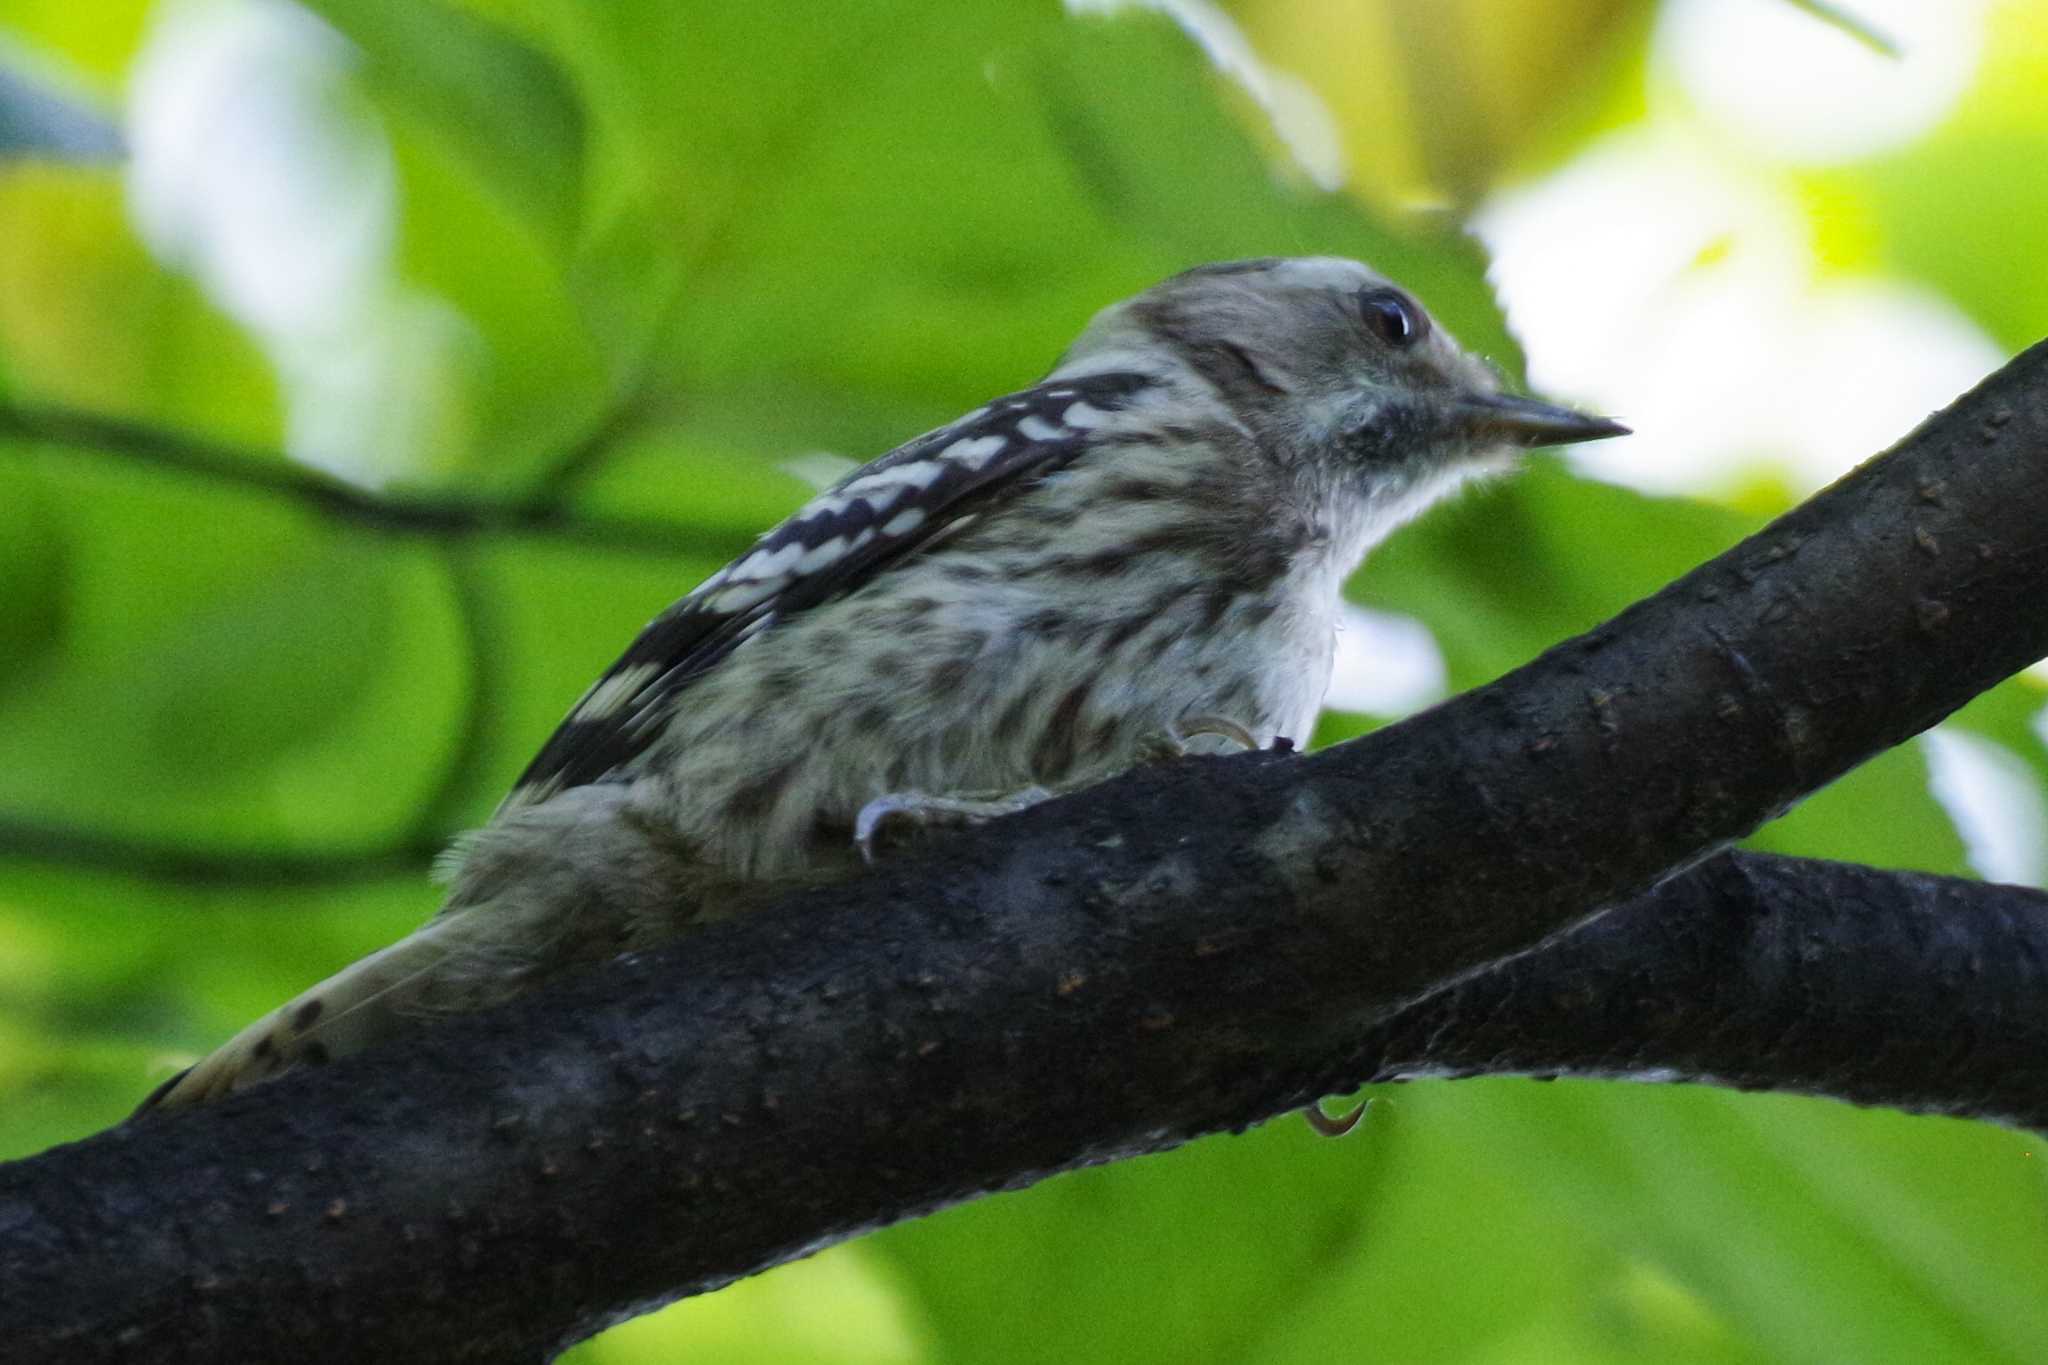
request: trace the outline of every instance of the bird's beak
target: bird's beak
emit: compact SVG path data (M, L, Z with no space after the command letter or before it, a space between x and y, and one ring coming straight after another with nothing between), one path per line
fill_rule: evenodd
M1631 434L1629 428L1608 418L1587 415L1562 407L1519 396L1468 394L1457 400L1454 409L1455 420L1471 435L1531 447L1566 444Z

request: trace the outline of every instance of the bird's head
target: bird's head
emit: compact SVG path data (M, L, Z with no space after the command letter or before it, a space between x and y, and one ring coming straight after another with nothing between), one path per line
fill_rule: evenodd
M1080 372L1141 354L1164 356L1207 383L1265 450L1360 477L1374 485L1413 485L1507 463L1519 449L1624 435L1627 429L1608 419L1505 393L1494 367L1466 351L1404 290L1356 261L1326 257L1247 259L1192 268L1098 314L1055 373Z

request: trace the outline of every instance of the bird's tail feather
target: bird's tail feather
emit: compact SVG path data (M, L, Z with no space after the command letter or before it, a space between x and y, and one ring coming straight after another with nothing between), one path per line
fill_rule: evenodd
M461 915L438 918L406 938L347 967L254 1022L195 1065L160 1085L137 1110L201 1103L273 1077L299 1064L317 1064L365 1049L434 1009L431 997L454 957L465 948L457 931Z
M500 1005L561 971L670 939L694 922L708 891L700 866L668 837L653 837L643 820L620 817L631 798L625 787L591 785L514 813L460 842L448 905L412 935L351 965L253 1023L196 1065L157 1088L141 1109L197 1104L272 1078L290 1068L356 1053L428 1019ZM747 895L721 892L723 908L734 912L749 904ZM764 895L768 883L746 890Z

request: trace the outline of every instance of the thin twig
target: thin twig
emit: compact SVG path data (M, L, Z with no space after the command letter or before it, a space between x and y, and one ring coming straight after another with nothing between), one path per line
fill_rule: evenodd
M494 618L491 588L475 564L473 547L459 542L446 547L440 558L449 578L469 664L469 682L464 693L463 712L454 747L433 790L424 798L412 823L408 843L416 847L445 841L449 830L469 823L468 803L479 785L502 694L503 662L498 645L503 636Z
M752 538L724 527L581 512L546 503L518 504L449 494L386 496L368 491L296 463L280 453L239 446L118 418L61 408L0 406L0 437L62 445L83 452L224 483L259 494L292 500L322 515L380 532L445 539L484 535L556 540L622 552L663 557L738 554Z
M1882 30L1847 9L1828 0L1786 0L1791 4L1846 35L1882 56L1895 60L1903 58L1903 52L1898 43Z
M133 878L171 883L227 887L312 886L418 878L445 844L447 838L422 836L375 847L316 852L260 848L216 849L77 828L20 815L0 815L0 857L116 873Z

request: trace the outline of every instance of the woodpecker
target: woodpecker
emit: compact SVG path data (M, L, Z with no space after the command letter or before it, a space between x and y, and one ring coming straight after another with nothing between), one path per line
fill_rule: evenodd
M438 1015L495 1005L568 968L669 941L701 922L751 909L798 884L852 874L887 822L978 820L1111 775L1159 751L1271 745L1307 737L1329 680L1342 586L1373 544L1475 475L1509 468L1522 449L1625 434L1616 422L1506 393L1497 372L1461 348L1408 293L1354 260L1291 257L1192 268L1098 314L1041 383L993 400L852 471L655 619L580 699L486 826L459 839L437 868L449 889L443 908L418 931L304 992L159 1089L143 1106L189 1104L353 1051Z

